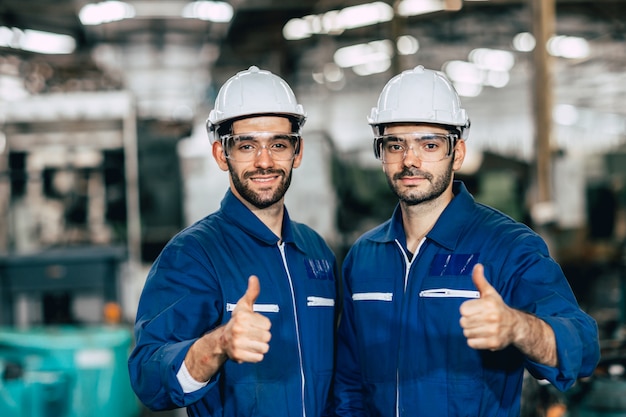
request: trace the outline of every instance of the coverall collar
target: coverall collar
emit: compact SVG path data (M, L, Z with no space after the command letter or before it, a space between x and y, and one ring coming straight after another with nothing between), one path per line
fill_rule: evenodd
M280 239L247 207L235 196L232 190L228 189L224 198L221 203L220 211L231 222L250 235L268 245L277 245ZM284 243L293 243L300 251L304 252L303 247L294 234L287 208L285 206L284 210L282 228L282 239Z
M450 250L455 250L464 226L472 215L473 207L475 203L474 199L465 186L462 181L453 181L453 191L454 197L444 210L432 229L426 235L427 238ZM373 233L369 238L374 241L382 243L392 242L398 240L404 245L406 245L406 238L403 227L402 216L402 212L398 203L391 218Z

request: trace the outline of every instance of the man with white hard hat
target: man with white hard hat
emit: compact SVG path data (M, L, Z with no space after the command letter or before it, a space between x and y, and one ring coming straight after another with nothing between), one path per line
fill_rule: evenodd
M474 201L462 182L453 179L464 161L470 119L451 83L443 73L418 67L395 76L386 84L368 120L374 131L374 152L399 203L389 220L361 236L349 251L343 264L344 296L338 339L334 414L338 416L375 416L388 417L417 416L456 417L519 416L524 368L537 378L548 380L560 390L567 390L578 378L590 375L600 359L597 323L580 308L559 266L549 255L547 246L538 234L504 214Z
M129 369L133 388L143 403L154 411L186 406L188 416L286 416L319 417L323 413L330 390L333 362L337 266L334 254L321 237L309 227L291 220L283 202L294 170L301 164L303 153L301 129L307 117L286 81L271 73L253 66L229 79L221 88L207 120L207 128L214 158L221 169L229 172L230 186L218 210L182 231L168 243L152 266L140 299L135 328L137 343L129 359Z

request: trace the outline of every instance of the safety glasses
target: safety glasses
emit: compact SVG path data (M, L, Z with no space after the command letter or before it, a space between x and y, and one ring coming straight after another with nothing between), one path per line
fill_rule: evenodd
M397 163L404 161L409 150L412 150L414 156L425 162L437 162L451 156L455 142L459 136L455 134L427 133L415 132L413 133L408 133L384 135L374 139L374 150L376 157L386 164Z
M286 161L294 159L299 152L301 136L298 134L292 134L268 132L253 132L249 133L232 135L225 135L221 137L222 143L226 157L234 161L241 162L250 162L261 155L264 148L273 160L280 161Z

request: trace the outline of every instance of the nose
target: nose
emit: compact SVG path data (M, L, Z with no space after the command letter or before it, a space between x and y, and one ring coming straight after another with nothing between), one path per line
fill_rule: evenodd
M274 161L273 160L270 149L267 145L262 145L259 149L255 159L255 166L265 167L272 166Z
M414 147L412 144L411 146L409 146L405 152L404 163L405 166L421 166L421 162L422 162L418 154L418 152Z

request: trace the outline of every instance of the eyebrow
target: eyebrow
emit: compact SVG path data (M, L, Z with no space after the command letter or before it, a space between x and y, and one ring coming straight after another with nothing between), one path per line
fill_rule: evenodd
M390 135L385 135L384 137L389 140L400 141L404 141L405 139L399 136L397 136L394 134L388 134Z
M291 134L286 133L282 134L275 134L268 138L271 140L282 139L288 140L293 138L297 138L299 136L296 134ZM239 140L256 140L256 136L248 134L243 133L245 134L238 134L232 135L239 138Z
M240 135L234 135L232 136L236 136L240 139L238 140L254 140L254 137L250 135L242 134L238 134Z
M404 136L415 136L419 139L423 138L438 137L447 137L451 135L446 133L423 132L411 132L409 133L404 133L390 134L384 135L384 137L395 140L405 140Z
M298 136L295 134L290 134L284 133L286 134L278 134L274 135L273 139L290 139Z

